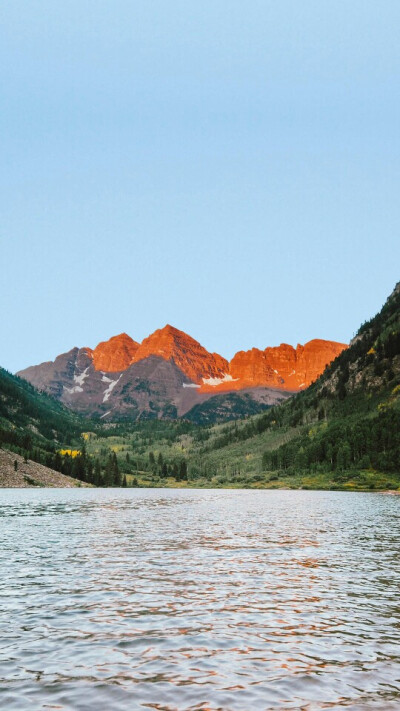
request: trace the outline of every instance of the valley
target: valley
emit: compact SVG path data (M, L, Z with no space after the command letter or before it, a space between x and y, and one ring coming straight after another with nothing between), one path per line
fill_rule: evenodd
M140 347L125 336L100 344L93 352L77 348L54 361L28 370L27 374L37 387L23 378L0 370L0 445L9 451L83 483L103 486L230 488L309 488L366 491L400 488L400 287L398 283L380 312L361 327L349 347L322 345L324 368L316 377L315 345L292 348L284 346L264 351L262 372L269 373L271 352L280 359L280 390L259 375L259 355L249 351L247 370L242 366L243 390L224 391L231 383L222 369L228 367L214 354L205 354L197 341L188 354L186 337L168 329L157 336L158 347L150 336ZM293 356L303 377L312 380L308 387L286 390L292 381L283 377ZM175 390L187 395L192 407L177 417ZM91 407L71 409L64 401L84 393ZM162 409L147 410L154 388L163 399ZM101 408L110 407L123 395L110 418L99 415ZM95 367L121 368L124 363L126 370L102 371ZM129 365L142 348L143 358ZM194 406L191 394L201 399ZM251 372L254 386L248 386ZM132 372L137 380L132 385ZM214 393L221 386L224 392Z

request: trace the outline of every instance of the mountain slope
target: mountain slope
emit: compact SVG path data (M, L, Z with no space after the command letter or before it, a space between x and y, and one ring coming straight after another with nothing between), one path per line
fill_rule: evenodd
M139 347L138 343L125 333L113 337L106 341L99 343L93 352L93 363L95 370L110 372L119 372L129 367Z
M285 401L290 395L288 392L267 388L260 387L238 392L229 392L216 395L207 400L202 403L198 403L185 413L185 420L201 425L227 421L250 416L261 412L272 406Z
M27 368L18 374L36 387L47 392L75 411L90 417L110 420L146 418L166 418L186 416L197 422L229 419L262 411L265 407L290 396L294 392L306 387L346 345L329 341L315 340L295 349L286 344L260 351L256 349L236 354L231 363L216 353L210 353L197 341L178 329L168 325L152 334L139 345L125 333L100 343L94 350L87 348L74 348L49 362ZM237 396L226 399L225 394L235 392ZM203 404L210 399L205 410Z
M72 413L61 404L45 393L40 392L25 380L11 374L0 367L0 439L4 440L10 433L14 433L16 438L19 433L23 435L28 434L41 440L49 442L70 442L75 438L79 438L82 424L76 415Z
M144 428L122 429L111 431L113 446L122 447L125 459L128 437L132 437L129 470L144 485L171 486L182 485L173 472L181 471L182 457L186 462L189 486L228 486L332 488L362 490L391 488L400 489L400 284L398 284L380 312L361 328L348 349L342 352L310 387L263 414L232 423L212 425L207 412L208 403L203 403L201 421L207 424L202 427L194 426L187 420L181 423L160 423ZM215 404L217 409L228 407L232 392ZM102 438L91 443L95 450L106 445L107 439Z
M285 344L272 348L267 348L263 351L256 349L245 352L241 351L235 355L230 364L230 373L234 381L242 387L246 382L249 386L262 385L268 382L270 386L295 391L308 387L323 371L325 366L336 358L348 346L345 344L315 339L303 345L298 344L296 349L289 345Z
M40 487L73 488L79 486L87 487L88 484L49 468L39 463L32 461L27 461L21 456L13 452L0 449L0 487L13 488L29 488Z
M381 310L373 319L362 325L349 347L338 356L319 379L305 391L298 394L282 405L249 422L225 427L223 434L197 453L191 454L194 467L199 457L209 469L246 473L267 485L294 484L299 485L362 488L400 485L400 284L398 284ZM389 474L381 477L376 471Z
M50 470L56 470L81 478L77 460L74 467L70 456L62 457L59 452L60 448L80 447L84 421L50 396L35 389L32 385L0 368L0 486L52 485L69 486L71 482L54 472L50 475ZM23 462L23 466L18 466L18 471L10 472L10 462ZM8 449L13 453L8 455L3 451Z
M159 356L166 360L172 360L185 375L190 383L201 384L203 379L216 378L223 378L229 371L229 363L218 354L210 353L197 341L185 333L167 324L164 328L157 330L143 341L134 355L133 362L138 362L150 356Z
M70 486L78 480L77 487L86 483L103 486L117 486L126 485L115 458L111 455L102 463L87 455L86 443L91 434L87 433L88 426L93 424L73 413L49 395L39 391L26 381L15 376L0 368L0 486Z

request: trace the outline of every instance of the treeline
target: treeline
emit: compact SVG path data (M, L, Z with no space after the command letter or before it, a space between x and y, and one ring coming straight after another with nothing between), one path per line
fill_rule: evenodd
M135 449L139 444L148 447L161 441L170 444L182 435L187 434L193 435L197 432L198 428L191 423L185 420L170 420L149 419L133 422L120 421L112 424L97 426L97 431L103 437L109 437L113 436L125 438L129 438L133 437L132 443Z
M200 451L201 455L217 450L237 442L243 442L270 429L279 429L286 426L296 426L301 418L297 411L294 415L294 408L290 406L291 401L287 401L284 405L274 406L265 414L250 420L246 423L234 424L227 425L221 429L221 434L213 439L211 442L202 447Z
M103 462L88 455L84 443L78 453L73 455L68 453L62 454L47 442L39 442L26 432L14 430L7 430L0 428L0 447L21 455L26 462L30 460L78 480L102 487L117 486L115 487L127 486L126 472L121 472L115 452L110 452Z
M388 409L371 418L364 418L354 422L344 420L331 422L322 430L300 436L272 451L266 451L262 458L262 470L283 470L288 473L317 470L320 466L329 471L342 471L350 469L366 469L371 467L384 472L400 472L400 411L393 409Z
M68 454L62 455L56 453L53 467L64 474L99 487L127 487L126 473L121 472L115 452L110 452L104 463L101 463L98 458L94 459L87 455L84 445L80 452L75 457Z
M248 440L269 430L298 428L325 421L332 422L349 416L356 412L362 418L373 409L375 399L380 399L381 395L399 382L398 358L400 354L400 290L397 290L388 300L380 313L360 328L357 337L349 348L344 350L332 363L327 366L322 376L304 392L299 393L280 406L274 406L266 413L243 424L226 425L221 431L220 435L204 446L200 452L204 454L236 443ZM284 448L279 456L289 457ZM284 445L289 453L291 445ZM370 452L373 458L378 450ZM343 456L339 454L339 465ZM298 455L302 461L304 456Z
M161 452L156 457L153 451L149 451L148 462L143 462L143 469L150 472L153 476L157 476L164 479L171 477L175 478L177 482L187 480L188 476L186 460L182 458L178 459L168 460L164 458ZM127 454L127 459L129 463L129 454Z
M40 392L25 380L13 375L4 369L0 367L0 423L12 422L12 428L25 428L34 422L37 433L49 440L70 441L79 437L83 427L83 421L76 415L71 412L44 392Z

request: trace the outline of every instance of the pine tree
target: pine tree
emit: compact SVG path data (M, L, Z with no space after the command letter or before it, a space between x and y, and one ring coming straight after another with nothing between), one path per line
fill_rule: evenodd
M120 487L122 482L121 474L120 473L116 454L117 453L113 452L112 459L113 484L113 486Z
M180 465L179 475L180 480L187 480L187 465L186 460L181 460Z
M104 481L104 486L108 487L113 485L114 479L113 473L114 475L113 461L111 453L110 453L107 460L105 470L104 478L103 483Z
M101 467L99 459L96 459L94 469L94 482L95 486L101 486L102 484L102 480Z

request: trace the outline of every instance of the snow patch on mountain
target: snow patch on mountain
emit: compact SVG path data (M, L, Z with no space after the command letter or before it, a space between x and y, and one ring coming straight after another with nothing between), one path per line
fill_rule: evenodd
M107 383L116 382L111 379L112 378L107 377L103 372L102 374L102 382L109 382Z
M84 381L88 376L89 375L88 372L89 366L79 375L74 374L73 379L74 377L74 382L75 382L79 385L77 386L82 386L84 382Z
M63 389L70 394L78 393L79 392L83 392L83 388L82 387L78 385L79 386L74 386L71 388L69 388L65 386L63 386Z
M212 386L214 387L226 382L233 382L239 380L239 378L233 378L232 375L224 373L223 377L219 378L217 377L203 378L203 382L205 385Z
M110 383L108 387L104 392L103 397L103 403L107 401L108 401L112 391L119 381L122 376L122 373L116 380L112 380ZM103 381L104 377L104 375L102 379Z

